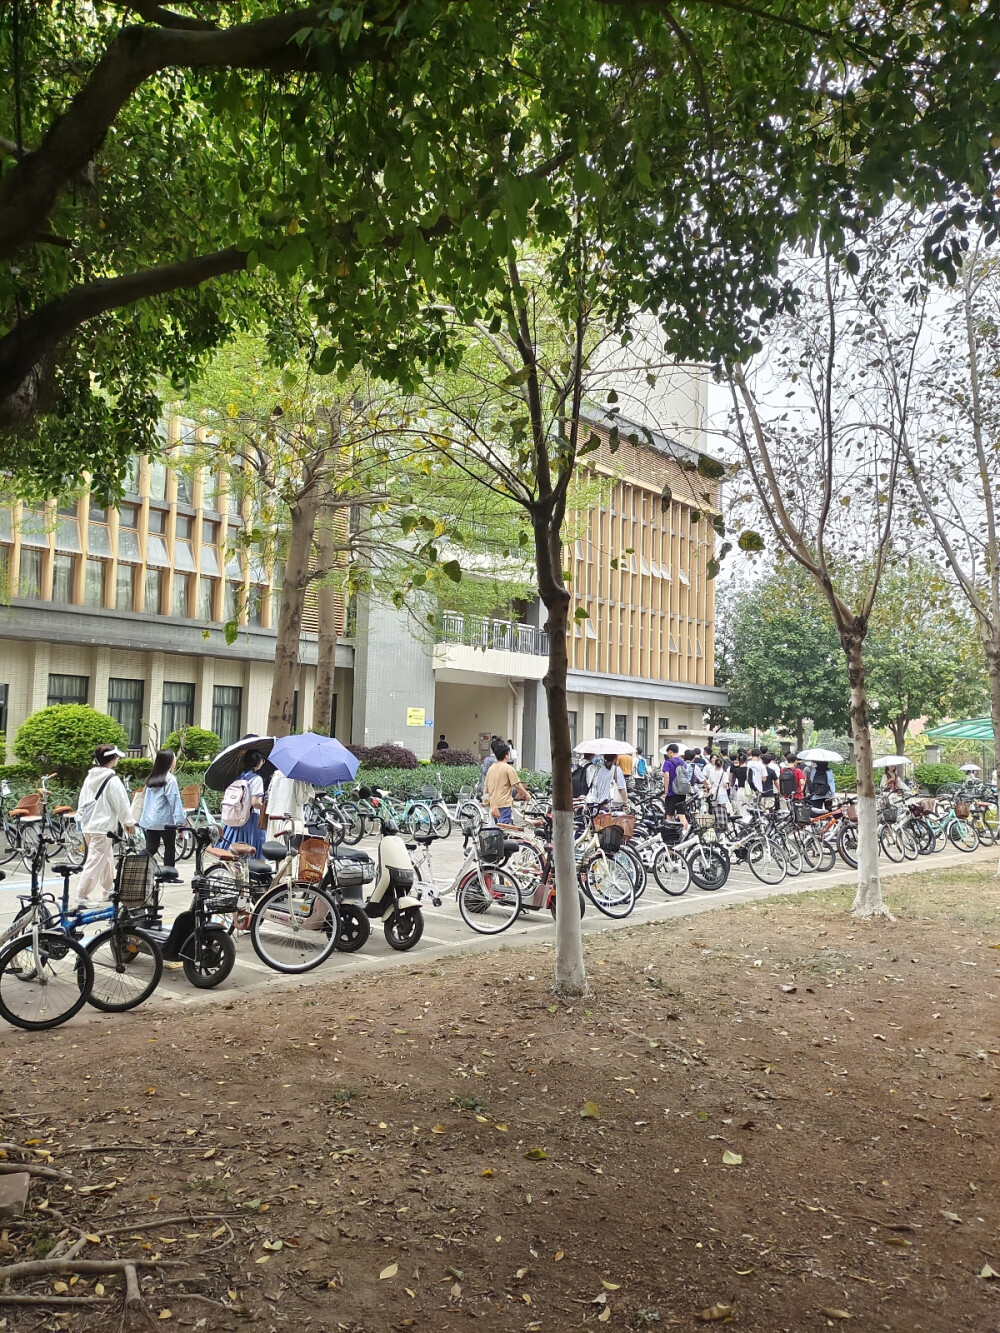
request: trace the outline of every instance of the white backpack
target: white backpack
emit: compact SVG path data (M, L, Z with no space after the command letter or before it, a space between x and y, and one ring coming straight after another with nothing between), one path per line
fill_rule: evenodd
M244 826L248 821L253 808L249 783L246 779L239 779L228 785L221 800L221 820L224 826L238 828Z

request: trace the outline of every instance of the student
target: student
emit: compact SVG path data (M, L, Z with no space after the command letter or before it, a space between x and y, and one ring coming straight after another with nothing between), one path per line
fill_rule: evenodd
M100 744L94 751L93 765L88 772L79 794L78 815L87 846L86 860L77 884L78 900L84 902L96 891L112 889L114 878L111 833L117 833L122 826L129 835L135 832L135 825L124 784L115 771L119 760L125 754L112 744Z
M234 843L245 843L253 846L258 854L265 840L265 831L260 825L260 813L264 805L264 784L259 772L265 762L264 757L258 750L248 749L243 756L243 770L236 781L247 784L250 810L246 821L238 826L228 825L218 846L229 849ZM230 788L223 796L223 815L225 815L225 800Z
M637 747L634 765L634 774L637 779L645 779L648 775L648 765L642 751L641 747Z
M761 749L755 748L751 750L747 768L748 774L747 783L749 791L753 799L758 800L763 793L767 778L767 769L762 757Z
M507 747L509 754L509 760L510 764L516 767L518 760L518 754L513 739L508 738L507 743Z
M730 809L729 791L730 775L720 755L714 753L703 768L703 785L715 811L728 813Z
M685 810L688 797L691 793L690 779L684 761L679 754L679 747L672 742L667 748L663 771L666 816L679 819L684 827L688 826Z
M612 769L602 756L593 756L588 772L589 784L587 799L588 805L599 810L606 810L610 808L613 781Z
M488 770L484 784L484 799L491 811L494 821L500 825L510 825L513 821L513 800L516 796L524 800L529 800L529 794L520 784L517 773L510 762L507 745L502 745L495 762Z
M611 804L622 807L626 812L629 808L627 790L627 784L625 772L621 760L627 756L616 757L608 756L607 765L611 775Z
M745 803L748 778L747 752L741 749L737 753L736 757L731 764L731 795L734 807L738 813L742 810Z
M157 752L151 772L146 780L142 812L137 823L143 831L147 853L152 857L158 853L162 841L164 853L164 868L174 869L176 858L176 829L185 825L186 816L175 773L177 759L174 751L163 749Z
M436 746L436 751L441 751L449 749L449 744L444 733L439 735L439 740Z
M826 761L818 761L809 780L806 790L809 801L815 807L824 807L828 810L832 809L836 792L835 779L829 765Z

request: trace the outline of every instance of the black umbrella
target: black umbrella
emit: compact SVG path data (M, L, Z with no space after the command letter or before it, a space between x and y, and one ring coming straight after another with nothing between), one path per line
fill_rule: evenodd
M241 740L221 751L212 762L206 771L204 781L209 788L222 792L233 782L237 780L246 767L245 756L248 751L255 750L265 756L265 761L258 773L266 783L276 770L267 758L277 738L273 737L245 736Z

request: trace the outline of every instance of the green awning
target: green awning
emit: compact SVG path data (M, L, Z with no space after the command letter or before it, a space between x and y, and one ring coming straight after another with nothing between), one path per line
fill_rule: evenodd
M923 734L932 740L945 739L964 739L991 742L995 739L991 717L983 717L952 722L926 730Z

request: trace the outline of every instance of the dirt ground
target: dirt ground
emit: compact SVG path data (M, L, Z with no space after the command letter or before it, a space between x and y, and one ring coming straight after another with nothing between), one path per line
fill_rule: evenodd
M1000 1171L996 1142L1000 920L997 880L973 867L892 882L895 924L851 922L844 891L773 900L587 939L592 996L569 1006L550 996L551 949L516 949L213 1008L158 1017L140 1012L45 1034L0 1033L0 1138L20 1146L6 1157L71 1173L68 1179L34 1178L28 1220L0 1232L0 1266L59 1253L80 1239L79 1259L127 1258L172 1266L139 1268L142 1302L124 1311L121 1275L15 1277L10 1292L86 1300L77 1306L0 1305L3 1330L145 1328L350 1330L546 1330L692 1328L728 1322L748 1330L1000 1330Z

